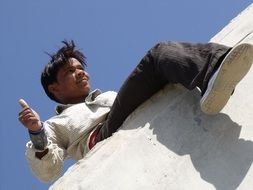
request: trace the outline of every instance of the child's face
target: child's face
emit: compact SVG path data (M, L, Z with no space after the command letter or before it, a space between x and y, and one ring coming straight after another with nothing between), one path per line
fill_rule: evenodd
M90 89L89 80L89 75L84 69L84 68L78 60L74 58L71 58L67 64L58 71L57 76L57 82L49 86L49 90L60 100L64 103L67 104L71 104L83 102L85 98L89 93Z

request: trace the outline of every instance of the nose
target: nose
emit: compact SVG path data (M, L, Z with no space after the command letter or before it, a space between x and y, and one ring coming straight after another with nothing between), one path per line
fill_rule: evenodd
M88 81L89 79L89 75L86 71L79 69L77 69L77 77L80 78L86 77L87 79Z
M84 71L80 69L76 69L76 74L78 78L82 78L84 75Z

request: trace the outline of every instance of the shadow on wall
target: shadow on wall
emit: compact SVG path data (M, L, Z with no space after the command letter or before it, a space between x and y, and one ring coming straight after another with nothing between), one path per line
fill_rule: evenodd
M168 105L165 110L150 122L150 127L156 136L158 141L174 152L179 155L189 155L195 168L200 174L202 179L214 185L217 190L233 190L237 188L243 180L251 165L253 160L253 142L238 138L242 127L232 120L228 115L221 113L214 116L209 116L201 112L198 105L199 99L199 95L188 94L193 92L187 92L182 95L182 97L176 99L173 103ZM166 118L164 116L166 112ZM166 123L166 126L162 125Z

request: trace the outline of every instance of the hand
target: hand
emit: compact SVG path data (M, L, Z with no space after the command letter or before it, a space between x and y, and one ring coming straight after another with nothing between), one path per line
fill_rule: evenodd
M42 126L39 115L33 110L32 110L26 102L22 99L20 99L19 102L22 108L21 112L19 114L19 121L27 128L31 131L38 131L40 130Z

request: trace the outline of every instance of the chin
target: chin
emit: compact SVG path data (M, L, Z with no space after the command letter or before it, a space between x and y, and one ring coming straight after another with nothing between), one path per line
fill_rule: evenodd
M84 91L85 96L88 96L90 92L90 87L85 87L85 93Z

